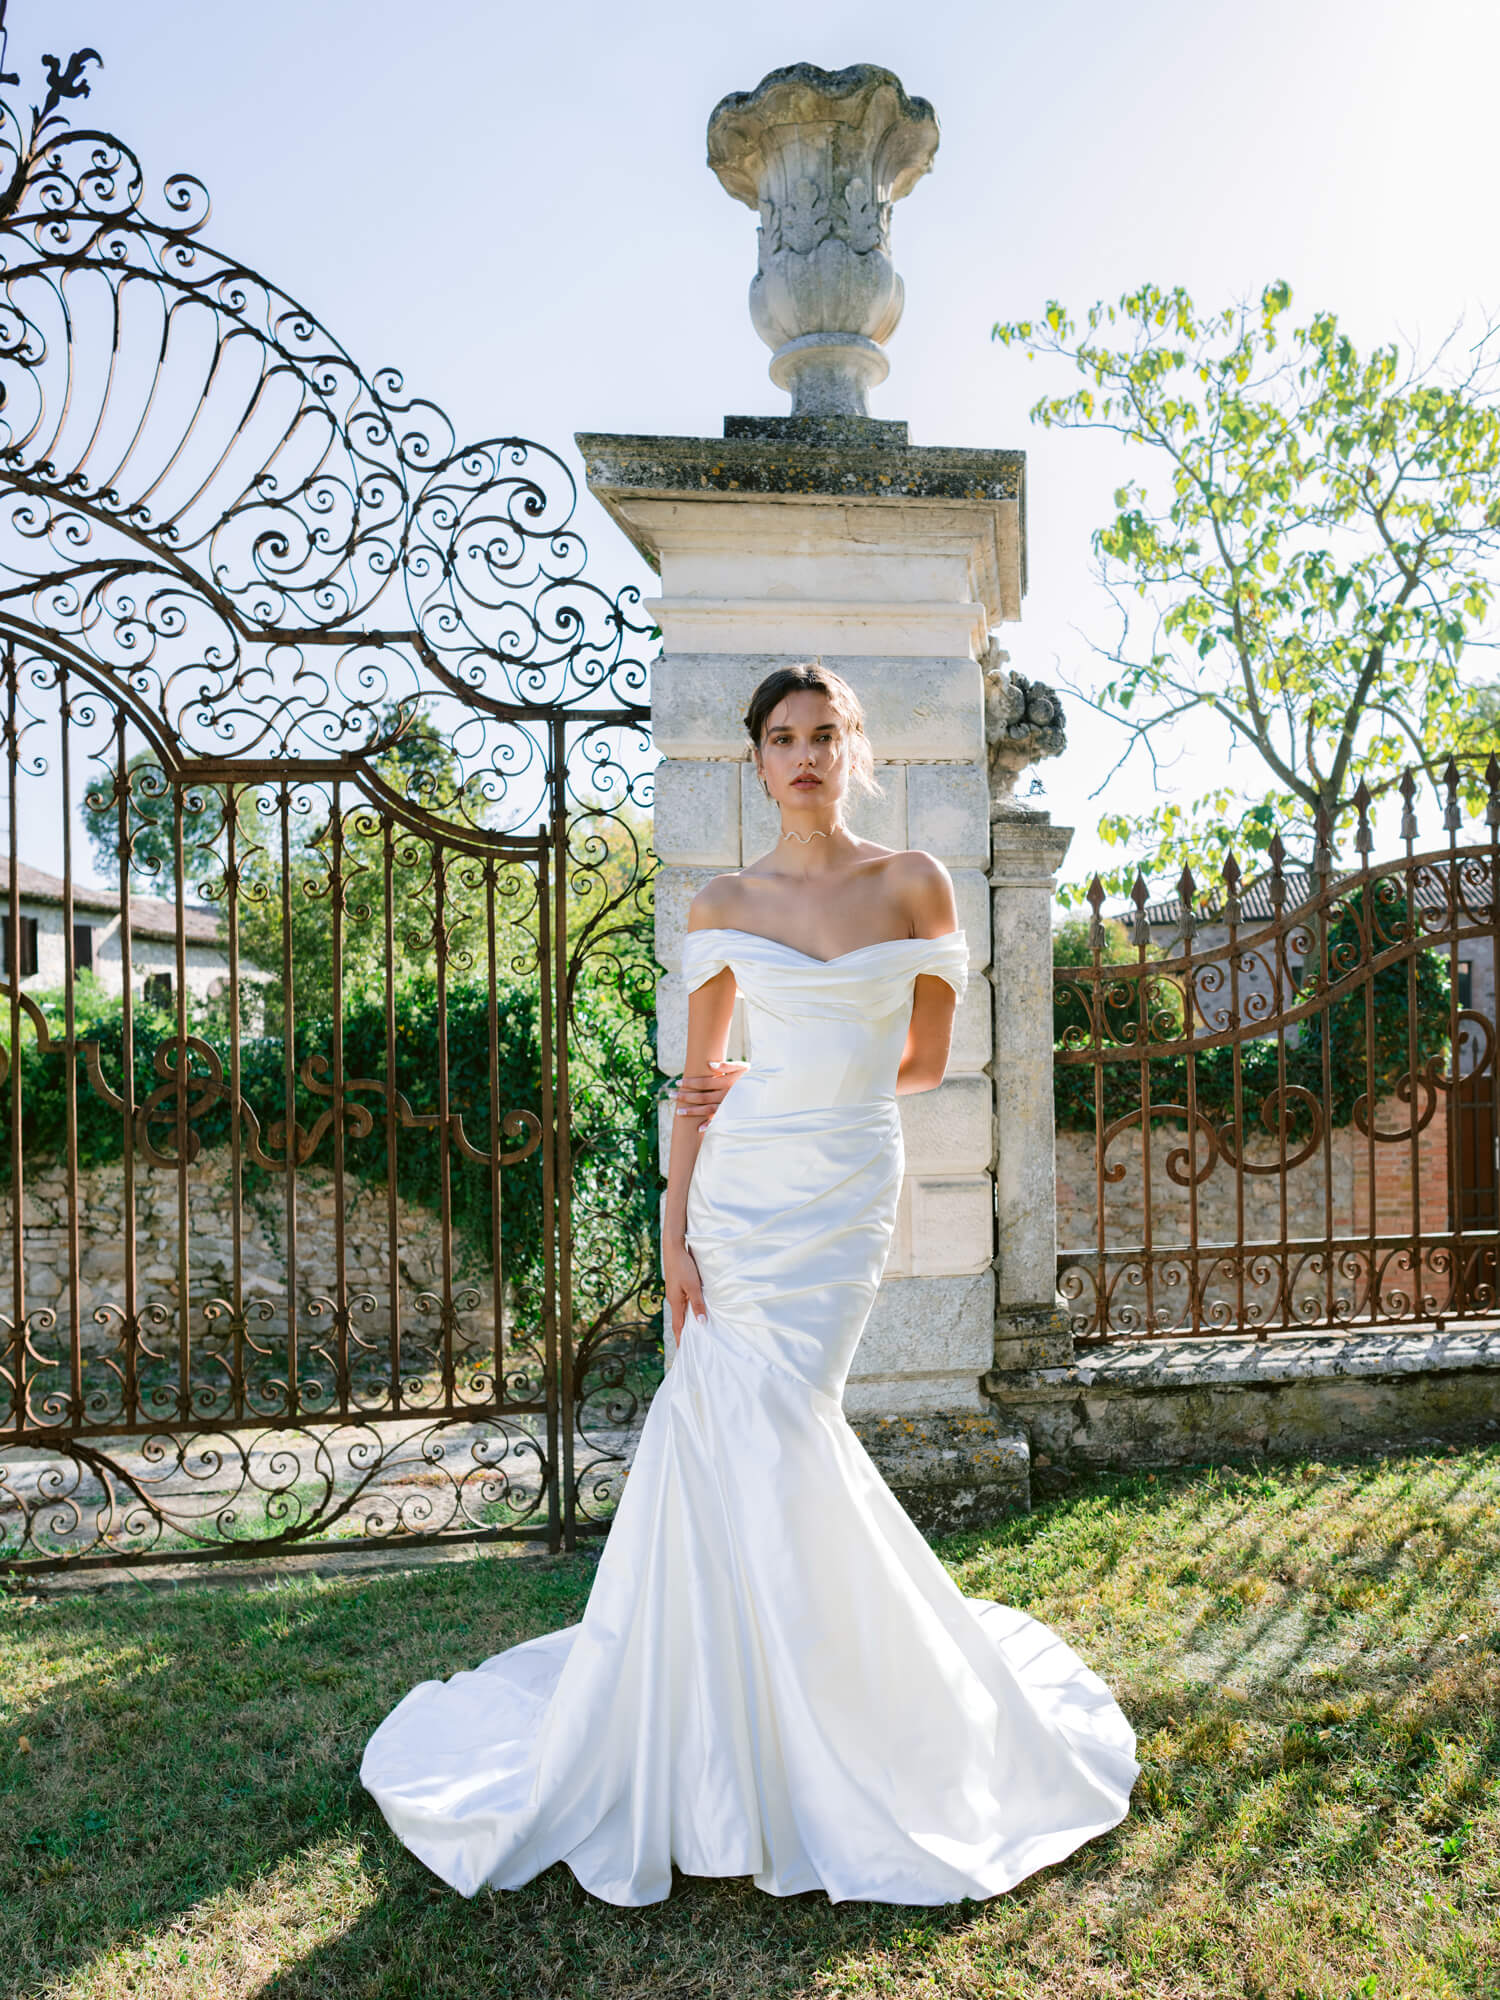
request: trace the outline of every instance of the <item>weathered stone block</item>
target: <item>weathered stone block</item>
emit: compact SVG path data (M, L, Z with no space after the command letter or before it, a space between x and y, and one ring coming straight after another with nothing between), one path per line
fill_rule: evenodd
M737 774L732 765L708 761L665 759L654 770L654 848L662 863L723 869L737 868L740 863L740 804Z
M985 1526L1011 1512L1030 1510L1030 1446L1022 1427L992 1416L861 1417L852 1426L888 1486L923 1533L932 1537Z
M913 765L908 776L907 845L930 853L951 868L988 868L990 853L990 803L987 770L981 765Z
M948 1077L936 1090L906 1094L898 1098L908 1173L943 1176L987 1172L993 1157L992 1088L988 1077L963 1075Z
M837 670L855 689L865 710L866 732L879 759L897 762L967 762L984 767L983 682L979 663L969 658L926 657L903 659L850 654L837 659ZM656 745L667 757L689 759L741 759L749 747L742 720L754 687L773 669L807 656L763 653L667 653L653 666L653 734Z
M1067 1313L1057 1305L1041 1303L1028 1307L1007 1302L1000 1307L996 1315L994 1365L997 1372L1068 1367L1074 1358L1073 1334Z
M986 1272L969 1276L891 1278L883 1283L873 1305L845 1392L844 1405L849 1412L884 1414L984 1408L979 1382L988 1364L993 1342L993 1275Z
M956 869L952 873L959 928L966 933L969 950L970 972L990 966L991 960L991 899L987 880L983 872L978 870Z
M982 973L971 970L968 989L955 1013L948 1068L950 1074L983 1070L990 1060L993 1043L993 996L987 980Z
M911 1268L913 1275L925 1277L978 1272L989 1269L994 1252L994 1184L987 1173L955 1177L909 1176L911 1220Z

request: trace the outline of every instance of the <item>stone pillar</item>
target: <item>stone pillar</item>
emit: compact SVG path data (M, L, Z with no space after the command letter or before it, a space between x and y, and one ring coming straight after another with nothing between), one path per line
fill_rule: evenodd
M1072 1356L1071 1331L1056 1302L1056 1175L1053 1083L1052 908L1056 872L1071 842L1072 830L1053 826L1047 813L1026 811L1002 799L992 822L993 974L995 1022L997 1250L994 1367L1000 1371L1066 1365Z
M992 626L1019 618L1024 581L1024 456L1021 452L911 447L905 425L864 414L903 295L889 255L890 208L927 170L938 140L935 116L888 72L865 66L830 74L799 64L720 104L709 124L709 163L728 191L760 212L760 265L751 291L752 319L774 352L772 378L795 398L790 418L727 417L720 438L580 435L589 487L661 580L648 608L663 633L651 691L656 769L658 1063L669 1076L683 1068L687 1009L680 968L687 907L702 882L770 850L780 822L754 782L742 718L754 685L778 665L821 655L853 684L864 705L883 796L851 803L851 827L886 846L925 849L949 866L970 948L971 987L957 1017L949 1074L939 1090L900 1098L907 1164L894 1249L844 1396L847 1411L908 1510L929 1531L981 1520L1029 1496L1025 1436L998 1419L982 1388L995 1349L995 1104L990 1062L995 1005L989 982L993 691L985 681ZM673 1119L664 1101L659 1156L666 1171ZM730 1053L748 1054L738 1014Z
M808 439L805 421L729 419L726 439L580 436L590 487L662 579L648 607L662 629L664 651L653 671L653 737L662 758L656 773L658 1063L671 1076L684 1064L687 1004L679 970L688 904L706 879L754 860L775 843L780 819L755 782L742 720L753 686L778 664L821 655L853 684L864 705L883 797L851 803L854 830L895 849L925 848L949 867L971 953L971 986L957 1016L949 1075L939 1090L900 1099L907 1163L893 1254L845 1395L850 1417L889 1418L936 1414L985 1416L981 1379L992 1361L994 1317L994 1101L991 1075L990 804L982 662L991 625L1020 613L1022 454L910 448L902 425L840 420L836 441ZM663 1102L660 1159L665 1172L673 1118ZM731 1053L747 1054L738 1018Z
M1014 1370L1066 1366L1072 1355L1071 1331L1057 1306L1052 914L1055 875L1072 839L1071 829L1053 828L1048 814L1021 806L1014 796L1015 781L1030 765L1066 749L1063 707L1052 689L1008 669L1008 655L992 640L984 665L992 844L991 886L994 909L995 1073L997 1105L997 1306L993 1373L984 1386L991 1395L1002 1392L1000 1377Z

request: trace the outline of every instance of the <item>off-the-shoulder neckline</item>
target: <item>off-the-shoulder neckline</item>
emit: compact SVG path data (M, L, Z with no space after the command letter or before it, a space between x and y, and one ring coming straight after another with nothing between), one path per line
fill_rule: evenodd
M704 927L685 933L687 938L717 935L740 936L787 951L816 965L833 965L875 950L888 949L893 945L926 944L940 944L964 938L966 933L960 928L933 938L910 937L879 941L822 960L782 941L761 934L730 927Z

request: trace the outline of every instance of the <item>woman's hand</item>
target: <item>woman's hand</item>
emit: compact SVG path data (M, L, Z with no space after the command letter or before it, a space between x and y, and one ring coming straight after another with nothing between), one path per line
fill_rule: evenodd
M711 1061L709 1074L683 1077L681 1085L676 1094L676 1117L698 1117L700 1130L705 1129L728 1091L749 1066L745 1062Z
M689 1305L701 1316L706 1316L700 1275L693 1256L684 1243L668 1243L663 1245L663 1267L667 1302L671 1312L675 1340L679 1346Z

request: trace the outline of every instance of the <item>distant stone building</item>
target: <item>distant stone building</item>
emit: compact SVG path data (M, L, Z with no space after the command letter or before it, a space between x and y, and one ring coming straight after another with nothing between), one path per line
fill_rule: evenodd
M1240 981L1241 1008L1253 993L1271 990L1269 971L1253 955L1253 933L1272 921L1271 877L1268 873L1241 888L1240 942L1251 947ZM1477 948L1461 950L1456 966L1459 1007L1482 1014L1492 1025L1496 1022L1497 948L1491 940L1483 940ZM1147 903L1144 912L1154 946L1173 954L1181 951L1182 905L1175 896ZM1227 944L1229 932L1216 904L1199 906L1193 940L1194 955L1207 955ZM1284 870L1284 913L1292 915L1315 895L1316 883L1311 869ZM1441 877L1418 884L1417 906L1438 911L1445 909L1445 884ZM1289 968L1295 977L1301 961L1289 952ZM1133 908L1115 914L1127 924L1135 917Z
M132 988L136 995L157 1005L170 1005L175 996L179 923L183 940L187 992L199 1000L211 997L227 983L229 964L222 914L213 907L133 894L130 899L130 959ZM23 992L60 989L66 978L63 880L22 862L16 868L19 910L16 936L12 937L11 858L0 854L0 966L8 983L17 964ZM73 884L73 960L76 971L90 971L108 994L119 995L123 988L121 900L118 890Z
M1419 1140L1417 1177L1424 1190L1423 1212L1465 1229L1500 1227L1500 1127L1493 1070L1481 1060L1486 1033L1471 1026L1464 1029L1457 1090L1442 1096ZM1271 996L1276 981L1274 959L1257 951L1255 936L1274 919L1269 873L1241 888L1238 936L1245 951L1236 972L1240 1018L1257 1018L1256 996ZM1489 935L1460 948L1455 967L1458 1007L1483 1017L1498 1048L1496 997L1500 931L1492 927ZM1411 1160L1404 1147L1377 1148L1374 1201L1386 1224L1393 1226L1411 1207ZM1175 957L1182 952L1183 911L1179 898L1168 897L1146 904L1143 911L1153 946ZM1218 904L1205 903L1196 910L1192 942L1195 957L1205 957L1227 945L1229 932ZM1231 989L1227 978L1200 1002L1209 1015L1195 1023L1199 1035L1221 1031L1231 1023ZM1316 894L1316 877L1309 869L1285 869L1283 913L1291 917ZM1417 907L1446 916L1448 888L1445 870L1418 880ZM1368 1178L1363 1144L1352 1149L1350 1204L1368 1218L1371 1198L1360 1177ZM1288 948L1284 984L1300 981L1301 958ZM1087 1188L1077 1199L1083 1206L1070 1225L1087 1229ZM1402 1130L1408 1113L1398 1107L1380 1120ZM1129 926L1136 914L1132 906L1114 915ZM1286 1032L1294 1044L1299 1031L1295 1022ZM1445 962L1449 947L1438 946Z

